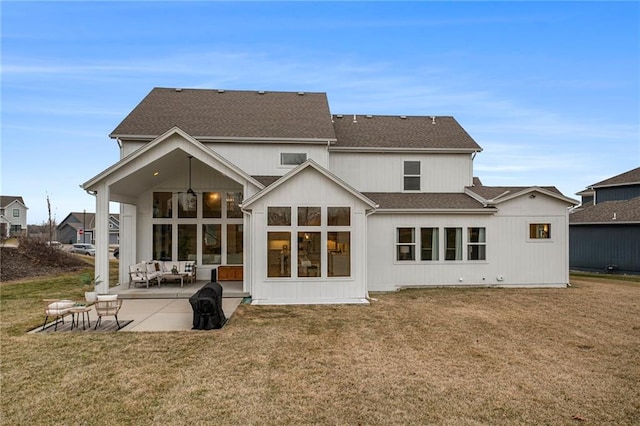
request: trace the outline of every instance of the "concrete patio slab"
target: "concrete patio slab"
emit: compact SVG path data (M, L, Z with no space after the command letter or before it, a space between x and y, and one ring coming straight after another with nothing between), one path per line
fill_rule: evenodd
M130 319L134 321L119 331L126 331L137 332L144 331L191 331L193 318L193 311L188 299L129 299L124 301L118 317L124 320ZM233 313L242 301L242 298L224 298L222 302L222 308L227 318L230 318Z

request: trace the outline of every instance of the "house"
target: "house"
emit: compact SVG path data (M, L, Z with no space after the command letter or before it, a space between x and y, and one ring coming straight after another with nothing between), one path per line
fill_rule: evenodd
M93 243L95 230L95 213L83 212L71 212L60 223L57 227L57 237L59 241L66 244L81 243ZM108 223L108 236L109 234L108 244L113 245L119 243L119 214L109 214Z
M487 187L473 177L473 160L482 149L452 116L332 115L325 93L154 88L110 134L120 148L120 160L81 186L96 197L96 276L108 277L107 247L109 202L121 202L120 282L128 282L127 267L143 260L195 260L199 279L208 280L214 270L226 273L231 264L254 304L325 303L367 303L369 291L391 291L410 286L445 286L564 287L568 282L568 208L578 203L551 187Z
M27 229L27 212L28 208L21 196L4 196L0 196L0 239L4 239L11 236L26 235Z
M582 196L582 204L570 214L570 268L575 270L640 274L640 167L591 185L576 194Z

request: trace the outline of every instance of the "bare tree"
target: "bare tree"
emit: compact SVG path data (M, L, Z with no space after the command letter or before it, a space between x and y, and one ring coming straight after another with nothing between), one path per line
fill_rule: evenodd
M47 202L48 214L48 225L49 243L54 240L53 239L54 231L55 219L52 215L51 210L51 205L49 195L48 197L48 193L46 197Z

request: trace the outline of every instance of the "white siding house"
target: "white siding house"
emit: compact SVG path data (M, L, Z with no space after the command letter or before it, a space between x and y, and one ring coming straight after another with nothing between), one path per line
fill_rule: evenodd
M108 202L121 202L120 281L126 283L128 266L144 260L196 261L199 280L208 280L212 270L227 264L242 268L243 288L255 304L338 303L366 303L370 291L391 291L410 286L452 286L469 285L557 287L568 284L568 208L576 203L552 187L486 187L473 177L473 157L482 150L453 117L332 115L324 93L238 91L154 88L110 135L119 142L122 159L83 184L84 189L96 195L96 275L108 276L107 232Z
M28 208L25 204L23 198L20 196L0 196L0 238L7 238L14 235L19 235L26 234L27 230L27 212Z

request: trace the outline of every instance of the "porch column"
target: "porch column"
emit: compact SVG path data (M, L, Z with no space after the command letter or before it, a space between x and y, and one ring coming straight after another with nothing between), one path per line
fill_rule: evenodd
M102 181L97 190L96 201L95 232L95 244L96 248L95 257L95 276L96 282L100 281L96 288L98 294L109 294L109 207L110 189L106 182Z
M121 203L120 212L120 233L119 284L124 285L129 283L129 265L135 265L137 256L137 230L136 226L137 220L137 205Z

